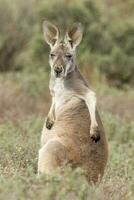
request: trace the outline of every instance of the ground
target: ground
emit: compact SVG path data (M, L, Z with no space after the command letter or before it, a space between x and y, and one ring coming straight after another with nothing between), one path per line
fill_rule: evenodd
M134 104L134 92L130 89L120 90L110 87L105 84L95 84L95 88L97 95L98 105L103 123L105 128L109 146L109 159L105 174L100 184L99 183L95 186L89 186L83 175L83 173L81 169L72 170L70 167L66 168L64 176L53 174L50 176L37 177L37 166L38 150L40 146L40 140L41 130L43 126L44 120L50 104L50 99L47 82L48 81L41 71L37 75L32 74L20 73L15 74L11 73L5 74L0 76L0 200L10 199L11 200L28 200L32 199L49 200L60 200L64 199L77 200L86 200L90 199L99 200L116 200L120 199L125 200L132 200L134 196L134 161L133 157L134 153L134 144L133 146L134 134L133 110Z

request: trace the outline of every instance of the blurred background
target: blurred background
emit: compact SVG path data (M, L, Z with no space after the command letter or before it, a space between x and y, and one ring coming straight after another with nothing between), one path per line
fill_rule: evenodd
M42 30L42 22L46 19L51 21L59 26L63 34L68 26L77 21L82 23L84 30L83 40L77 51L77 59L78 65L83 74L89 80L89 83L93 85L94 89L102 85L101 91L102 90L108 89L110 93L110 87L123 91L133 90L134 80L134 19L134 4L133 0L124 1L118 0L106 0L102 1L96 0L82 0L78 1L74 0L51 0L51 3L47 0L29 0L25 1L17 0L0 0L0 76L2 80L4 76L7 82L1 82L3 89L3 84L9 84L11 88L7 87L6 89L11 91L6 92L4 87L4 95L8 96L8 92L15 91L17 86L19 94L14 96L15 97L31 95L36 96L40 95L41 96L46 94L46 98L49 98L48 89L47 90L50 68L48 62L49 47L44 42ZM23 95L22 90L27 90L27 93ZM44 103L49 101L43 99ZM125 103L125 99L120 100ZM12 100L11 98L7 99L8 101Z
M97 71L100 75L106 79L108 83L120 88L127 84L134 85L134 55L133 57L134 49L134 24L133 20L134 15L133 13L134 5L133 0L124 1L118 0L107 0L101 1L97 0L93 1L89 0L82 0L78 1L64 0L59 1L53 0L50 2L46 0L29 0L25 1L17 0L9 1L11 0L0 0L0 11L1 15L0 22L0 71L3 72L14 71L14 72L23 70L34 71L44 69L48 72L48 47L44 43L42 33L42 23L44 19L48 19L58 25L61 29L65 30L66 27L76 21L82 22L84 29L84 36L83 41L79 49L78 60L81 67L89 71L89 75L93 71Z
M132 154L134 150L132 146L132 141L134 138L134 46L134 0L82 0L29 0L25 1L19 0L0 0L0 141L0 149L3 153L0 159L0 172L10 178L16 174L16 170L19 162L20 172L33 165L33 172L36 172L37 156L37 151L39 147L39 141L41 129L47 112L51 103L51 99L48 88L50 68L48 62L49 48L43 39L42 26L42 22L46 19L58 25L63 35L67 27L76 21L82 23L84 30L83 40L77 50L77 63L82 73L91 85L94 91L97 93L98 105L103 123L107 134L111 151L110 164L113 167L109 173L115 185L126 172L126 166L130 165L126 176L122 181L124 185L133 173L134 162L132 165ZM119 179L114 181L113 175L117 168ZM132 184L128 183L127 186L130 191ZM22 150L16 150L13 144L16 144L17 148ZM120 164L122 171L118 171ZM11 153L16 151L16 155ZM5 165L7 167L5 172ZM106 180L109 180L107 176Z

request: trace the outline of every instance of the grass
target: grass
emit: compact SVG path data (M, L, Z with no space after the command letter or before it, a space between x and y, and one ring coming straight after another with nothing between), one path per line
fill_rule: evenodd
M101 111L101 115L109 142L109 160L105 174L100 184L89 186L85 178L81 169L72 170L69 166L65 169L65 173L62 177L56 174L49 176L37 177L37 166L38 150L40 146L40 140L41 130L43 126L45 115L48 111L50 96L48 95L47 82L46 77L42 76L42 71L35 75L21 74L7 74L0 77L0 200L10 199L11 200L37 200L35 199L46 200L88 200L92 199L97 200L116 200L120 199L125 200L132 200L134 195L134 161L133 157L134 153L134 147L133 143L134 137L134 125L132 111L133 107L128 105L133 105L134 99L134 93L130 90L124 91L116 90L103 85L95 87L97 92ZM115 104L118 109L115 109Z

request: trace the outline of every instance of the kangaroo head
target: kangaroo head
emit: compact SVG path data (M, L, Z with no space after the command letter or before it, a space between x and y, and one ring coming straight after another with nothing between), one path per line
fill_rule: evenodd
M47 21L44 21L43 26L44 37L46 42L50 45L50 49L49 61L53 74L57 77L65 77L71 72L75 69L75 50L81 41L82 37L82 28L80 23L77 23L73 24L73 26L69 28L65 35L64 40L64 41L61 40L60 35L59 29L54 25Z

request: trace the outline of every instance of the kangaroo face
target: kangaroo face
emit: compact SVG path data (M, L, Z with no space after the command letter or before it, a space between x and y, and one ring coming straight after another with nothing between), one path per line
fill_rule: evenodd
M49 56L49 61L51 68L52 71L56 78L65 77L71 72L74 70L75 66L75 51L76 47L80 42L82 38L82 28L80 24L79 23L75 23L66 33L64 38L64 42L61 42L60 37L59 29L54 25L46 21L44 21L43 26L43 28L45 40L50 46L51 50Z
M60 77L66 77L70 72L74 70L75 64L75 53L71 47L66 43L61 43L63 42L56 44L51 50L50 54L49 55L49 61L51 68L53 71L53 72L57 78Z

